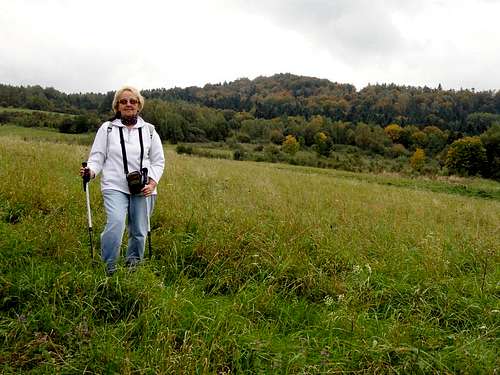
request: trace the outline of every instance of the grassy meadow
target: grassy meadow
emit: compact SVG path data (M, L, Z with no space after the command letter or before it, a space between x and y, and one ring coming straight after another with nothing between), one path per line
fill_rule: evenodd
M276 164L244 162L179 155L166 146L166 168L152 221L153 257L134 273L122 268L112 277L106 277L101 263L90 259L85 200L78 168L88 154L92 135L62 135L53 131L0 126L0 373L141 373L220 374L247 373L308 374L341 373L497 373L500 369L500 183L477 179L406 179L393 175L370 175ZM99 235L105 220L99 185L95 180L90 184L94 226L94 248L98 248Z

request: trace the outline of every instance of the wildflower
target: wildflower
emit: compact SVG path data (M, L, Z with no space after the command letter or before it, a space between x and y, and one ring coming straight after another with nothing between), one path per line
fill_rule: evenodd
M371 266L367 263L368 264L365 264L366 269L367 269L370 275L372 272Z
M353 272L357 274L361 272L361 267L358 265L354 265L353 268Z
M333 297L329 296L327 296L324 298L324 302L326 306L330 306L333 305L334 301Z
M339 294L337 298L338 298L338 302L342 302L342 301L344 298L344 294Z

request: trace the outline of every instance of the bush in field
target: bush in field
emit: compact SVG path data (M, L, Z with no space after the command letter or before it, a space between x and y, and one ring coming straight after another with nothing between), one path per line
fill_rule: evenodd
M285 138L282 131L279 129L275 129L270 132L270 141L275 144L277 145L281 145L284 142Z
M0 123L11 123L26 127L35 128L33 127L58 128L64 119L72 120L73 116L56 113L52 113L37 111L15 110L10 110L8 111L0 111Z
M329 131L331 137L334 144L354 144L354 130L350 127L348 123L337 121L330 126Z
M251 141L251 137L246 133L242 132L238 132L235 136L237 141L243 143L250 143Z
M61 123L58 130L62 133L77 134L84 133L88 132L91 126L90 119L88 116L82 115L70 118L65 118Z
M279 147L273 144L268 144L264 149L264 151L265 157L267 161L276 162L281 160L283 155L280 150Z
M0 112L0 124L5 124L10 122L12 116L8 113L10 112Z
M409 154L408 150L401 144L397 143L398 144L395 144L389 149L388 154L390 157L394 157L394 158L407 155Z
M318 166L318 158L315 154L308 151L298 151L297 153L290 158L290 164L294 165L298 165L316 167Z
M384 130L385 134L391 139L393 143L397 143L400 139L403 132L403 128L400 126L396 124L391 124L384 128Z
M449 171L452 173L464 176L482 174L486 168L487 158L486 150L479 137L465 137L453 142L448 150L445 164Z
M234 149L233 154L233 159L236 160L244 160L246 157L247 152L245 150L242 146L238 146Z
M500 124L495 124L480 136L480 138L486 150L487 162L487 169L485 172L487 176L495 179L500 180Z
M422 171L425 164L425 153L423 149L419 148L418 147L410 159L410 164L413 170L420 172Z
M324 156L328 156L330 153L332 147L332 143L330 138L323 132L317 132L314 138L315 145L315 151L320 155Z
M391 140L380 126L364 124L365 123L359 123L355 129L355 145L363 149L371 151L377 153L381 154L385 152L386 147L391 144Z
M207 158L228 159L229 159L233 158L233 154L229 152L225 152L224 150L220 150L212 148L193 148L192 151L192 155L194 155Z
M176 146L176 152L179 154L187 154L191 155L193 152L193 150L191 146L186 146L181 144Z
M283 152L287 153L291 155L295 155L295 153L299 151L300 147L300 145L296 138L292 135L287 135L285 140L283 143L282 148Z
M416 126L412 125L408 125L404 127L403 126L399 139L399 143L403 144L407 149L411 149L411 146L414 144L412 136L415 132L419 131L419 130Z
M478 135L486 131L495 123L500 123L500 115L491 113L476 112L468 115L466 119L465 129L462 130L467 134L474 135Z
M428 142L428 136L425 132L421 131L417 131L413 133L411 137L412 141L417 147L424 148L427 146Z
M427 136L426 150L432 155L439 153L446 145L448 140L448 134L444 132L436 126L428 126L423 129L423 131Z

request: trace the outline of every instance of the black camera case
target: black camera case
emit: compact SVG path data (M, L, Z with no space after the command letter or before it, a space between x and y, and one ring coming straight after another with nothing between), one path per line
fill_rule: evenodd
M129 189L131 194L135 195L141 193L142 188L145 186L144 183L142 173L138 171L135 171L128 173L126 177Z

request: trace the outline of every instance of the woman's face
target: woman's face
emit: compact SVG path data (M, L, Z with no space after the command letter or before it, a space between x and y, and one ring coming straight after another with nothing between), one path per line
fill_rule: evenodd
M120 111L121 115L125 117L129 117L137 115L139 111L139 101L137 97L133 93L129 91L125 91L118 97L118 111Z

